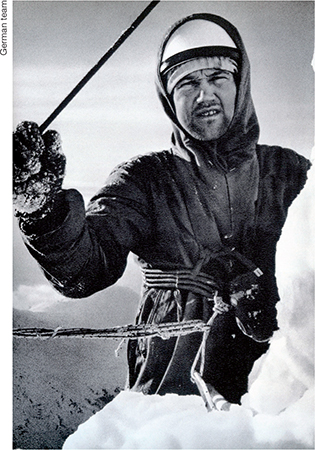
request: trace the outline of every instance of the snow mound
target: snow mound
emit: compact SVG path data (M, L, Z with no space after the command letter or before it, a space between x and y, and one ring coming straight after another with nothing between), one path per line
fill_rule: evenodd
M177 449L195 449L236 448L240 449L257 448L312 448L313 436L313 407L312 394L309 390L299 401L278 415L259 414L255 415L251 410L242 406L233 405L228 413L217 411L207 412L200 397L196 396L180 396L173 394L148 396L128 391L123 391L113 401L83 424L79 426L78 430L66 440L63 449Z

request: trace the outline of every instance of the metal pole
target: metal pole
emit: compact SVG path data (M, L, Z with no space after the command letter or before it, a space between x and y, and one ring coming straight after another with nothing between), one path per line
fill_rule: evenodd
M161 1L159 0L157 1L151 1L150 3L135 20L121 35L111 47L107 51L94 67L90 70L68 95L50 115L43 123L39 128L42 133L60 113L69 103L75 96L105 63L116 51L122 44L132 33L155 7Z

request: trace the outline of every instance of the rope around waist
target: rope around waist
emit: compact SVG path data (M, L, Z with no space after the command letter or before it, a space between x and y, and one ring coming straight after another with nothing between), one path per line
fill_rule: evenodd
M179 270L165 271L157 269L142 269L143 281L144 288L171 289L175 289L191 291L206 297L213 298L216 293L220 289L214 278L204 273L200 272L198 274L194 274L191 270Z

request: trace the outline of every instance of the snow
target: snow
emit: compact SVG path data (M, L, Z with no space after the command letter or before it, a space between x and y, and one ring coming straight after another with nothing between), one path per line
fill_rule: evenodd
M313 407L311 391L307 391L299 401L278 415L266 414L255 414L248 408L241 406L233 405L228 413L217 411L207 412L200 396L189 396L185 397L174 394L168 394L164 396L146 396L141 393L124 391L102 410L91 417L88 421L81 425L77 431L67 439L63 447L65 449L171 449L213 449L222 448L226 449L273 448L312 448Z
M313 200L314 186L314 169L312 169L306 187L292 206L278 247L277 264L277 275L281 299L278 308L278 319L280 328L272 339L270 350L255 365L251 375L249 392L243 397L241 406L232 405L230 412L206 411L200 396L179 396L174 394L149 396L128 391L121 392L114 400L80 426L64 443L63 449L174 449L201 449L296 448L314 448L314 336L313 281L314 265L312 225L314 221L314 210L310 211L310 205L314 204Z

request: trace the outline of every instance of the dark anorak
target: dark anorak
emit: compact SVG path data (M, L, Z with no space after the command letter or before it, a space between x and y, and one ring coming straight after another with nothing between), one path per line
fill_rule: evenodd
M287 214L288 208L305 184L309 161L292 150L258 144L259 128L250 93L249 62L241 39L236 29L223 19L208 14L193 16L215 21L230 34L241 54L240 73L235 114L228 132L216 142L198 142L185 133L177 122L172 105L158 76L157 87L164 108L173 123L172 147L168 150L139 156L117 167L112 173L103 188L91 200L85 212L82 196L75 190L62 191L58 199L58 214L38 223L22 225L26 244L43 269L46 276L59 291L70 298L86 297L115 283L124 271L129 252L133 252L138 258L141 268L149 273L156 270L163 272L186 271L193 277L209 278L224 289L239 275L248 273L249 268L232 254L237 251L261 270L259 304L263 319L260 325L269 337L277 329L276 304L279 299L275 276L275 251ZM133 340L128 344L129 388L151 394L160 393L197 394L197 389L190 379L190 370L201 341L201 333L192 334L167 340L156 338ZM241 397L247 390L247 378L255 360L267 351L269 344L245 335L237 325L232 309L216 318L208 338L203 378L231 402L239 403ZM136 323L174 322L197 319L207 322L213 313L213 296L191 283L185 288L144 285ZM161 48L161 53L169 36L170 32Z

